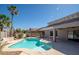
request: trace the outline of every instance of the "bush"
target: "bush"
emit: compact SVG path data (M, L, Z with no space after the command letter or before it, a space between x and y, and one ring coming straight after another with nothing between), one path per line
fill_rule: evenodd
M17 39L19 39L23 37L23 34L22 33L18 33L13 36Z
M23 34L22 33L18 35L18 37L19 39L23 37Z

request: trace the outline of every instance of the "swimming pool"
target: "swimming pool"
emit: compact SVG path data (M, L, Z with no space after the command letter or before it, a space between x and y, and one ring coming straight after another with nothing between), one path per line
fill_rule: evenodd
M31 38L26 38L23 40L8 47L11 48L25 48L37 50L41 50L44 51L50 49L51 47L45 43L40 41L39 38L35 38L34 36L33 38L29 37Z

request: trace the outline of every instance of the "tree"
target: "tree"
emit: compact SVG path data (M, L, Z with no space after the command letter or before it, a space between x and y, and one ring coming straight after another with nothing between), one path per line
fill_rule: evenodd
M0 28L2 32L3 30L3 28L6 27L10 27L11 23L10 22L10 18L3 14L0 14Z
M17 33L21 33L23 31L19 28L15 30Z
M27 30L22 30L22 33L27 33Z
M18 11L16 6L11 5L11 6L8 7L8 9L11 15L11 37L13 34L13 30L12 32L13 28L13 21L14 15L17 15L18 13Z

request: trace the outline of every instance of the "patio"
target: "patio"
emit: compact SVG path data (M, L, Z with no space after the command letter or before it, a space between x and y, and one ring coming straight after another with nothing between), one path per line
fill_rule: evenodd
M79 42L77 42L69 40L59 40L56 42L51 43L53 44L53 48L58 51L64 54L69 55L79 55Z

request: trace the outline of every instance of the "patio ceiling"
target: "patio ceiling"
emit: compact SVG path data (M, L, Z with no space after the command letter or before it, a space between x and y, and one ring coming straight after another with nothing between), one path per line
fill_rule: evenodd
M41 31L52 30L53 28L53 26L49 27L40 28L39 31Z
M53 26L55 28L65 28L74 27L78 27L79 25L79 21L75 21L77 22L73 22L64 24Z

